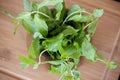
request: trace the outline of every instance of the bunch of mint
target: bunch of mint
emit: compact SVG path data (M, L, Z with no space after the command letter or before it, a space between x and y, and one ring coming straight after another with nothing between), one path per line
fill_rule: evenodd
M68 9L66 9L64 0L45 0L42 2L32 2L32 3L28 0L24 0L24 12L20 13L17 17L13 17L13 16L6 12L5 12L9 17L13 18L13 22L17 24L14 30L14 34L15 34L17 29L18 29L19 24L22 24L23 28L30 34L33 35L33 39L29 49L29 52L27 57L21 56L19 56L19 58L23 67L23 68L27 68L30 65L34 65L33 69L37 69L38 68L40 64L44 64L48 63L51 64L50 68L50 72L57 74L61 74L61 76L59 80L80 80L80 74L78 70L78 64L80 60L80 57L83 56L88 60L92 62L100 61L104 63L109 67L107 68L113 69L117 67L116 63L114 62L107 62L105 58L102 55L98 54L96 49L94 45L90 42L92 37L94 33L95 32L99 17L103 16L103 9L95 9L94 8L93 13L88 12L83 8L82 8L78 5L73 5ZM41 62L41 58L42 54L48 54L51 59L52 60L48 61ZM51 9L50 9L49 6L55 7ZM40 59L37 62L36 59Z

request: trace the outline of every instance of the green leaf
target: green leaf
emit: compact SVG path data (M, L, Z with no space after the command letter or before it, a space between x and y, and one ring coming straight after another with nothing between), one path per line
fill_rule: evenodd
M59 65L65 61L66 60L57 60L53 61L49 61L45 62L53 65Z
M80 72L78 70L74 69L73 68L72 72L74 76L73 75L74 79L75 80L81 80L80 77Z
M82 44L82 55L86 57L85 58L93 62L97 61L95 59L95 57L96 51L94 47L90 42L89 39L85 38Z
M50 6L48 5L54 6L59 3L62 3L64 1L62 0L45 0L39 4L38 9L39 9L44 6Z
M31 4L32 5L32 9L33 11L37 11L38 5L41 3L33 1Z
M45 21L41 19L40 19L38 14L35 14L34 18L34 22L36 26L36 27L41 34L45 37L47 36L48 32L48 27Z
M81 52L79 50L78 43L74 44L67 45L64 49L64 51L68 54L70 58L79 58L81 56Z
M63 76L62 79L59 80L73 80L73 76Z
M42 12L50 17L53 17L52 13L50 9L47 7L45 6L41 8L40 7L39 11Z
M39 39L43 39L44 38L41 33L37 32L35 32L33 36L35 38L39 37Z
M104 63L106 62L106 58L103 56L99 54L96 54L96 59Z
M64 49L61 44L61 42L58 46L58 49L61 56L61 58L63 58L67 59L68 58L68 54Z
M61 12L63 8L63 4L61 3L57 3L59 4L55 5L55 8L57 12L56 15L56 20L60 20L59 19L61 16L60 17L61 13Z
M95 33L98 22L97 20L94 21L89 24L91 25L89 25L87 30L90 35L93 36L94 32Z
M56 13L56 17L55 15L56 19L56 20L63 21L63 19L65 16L66 11L65 4L63 3L59 3L55 5Z
M50 72L57 74L62 74L66 73L66 64L62 63L59 65L54 65L56 66L51 65L51 69Z
M76 33L80 30L77 29L74 29L74 28L70 26L66 26L66 28L62 33L65 35L63 36L73 35L74 36L78 34Z
M80 60L80 58L75 58L73 59L76 67L77 65L78 67L78 64Z
M18 15L16 19L21 20L31 16L31 13L29 12L23 12L19 14Z
M56 25L58 25L56 21L52 20L48 19L50 20L47 20L46 22L49 27L48 26L48 31L53 30L54 27L55 29Z
M92 20L92 16L91 15L85 16L79 15L75 15L71 17L67 20L70 21L71 21L71 20L75 22L88 22Z
M38 69L38 68L40 64L39 63L35 63L37 64L34 64L33 69Z
M17 30L18 30L19 24L18 22L14 28L14 30L13 34L15 35Z
M38 58L42 47L41 48L40 42L38 37L34 39L33 40L29 48L28 54L29 52L28 56L33 59L34 59Z
M70 61L72 62L68 61L65 65L66 67L66 72L68 73L72 71L70 70L72 70L74 66L74 62Z
M44 40L42 44L43 44L43 47L44 45L46 49L50 51L56 52L58 49L58 44L62 42L63 38L63 34L59 34L61 35L57 35L56 37L49 38L45 40Z
M80 8L79 5L72 5L69 11L68 10L68 15L67 16L63 22L62 24L65 24L63 23L67 22L68 19L73 16L77 14L82 14L80 13L85 12L85 10Z
M22 68L25 69L29 67L29 64L28 64L21 62Z
M23 1L24 3L24 11L28 12L32 11L32 6L29 0L25 0Z
M37 32L37 30L35 24L32 20L32 17L30 16L28 16L22 20L22 24L24 28L28 33L33 34L36 32Z
M77 37L76 37L75 41L78 42L79 45L81 47L83 41L84 41L85 33L83 30L81 30L78 33ZM83 26L84 27L84 26ZM82 29L82 28L81 29Z
M80 6L78 5L72 5L69 10L68 13L69 16L70 14L75 12L81 10Z
M67 27L63 25L64 26L59 26L55 25L57 26L53 25L53 26L57 27L53 29L54 30L50 32L50 35L55 36L59 34L61 32ZM58 23L54 22L56 23L54 24L60 24Z
M35 64L36 63L33 59L27 58L23 56L19 55L18 57L21 61L22 63L27 64Z
M59 67L54 67L56 66L51 65L50 70L50 72L56 74L60 74L60 70Z
M62 45L63 47L67 47L69 42L70 44L71 42L71 40L66 38L64 40L63 38Z
M79 44L76 42L74 42L73 45L77 51L79 48Z
M103 9L94 9L93 13L94 17L101 17L102 16L104 12Z
M112 61L107 63L107 67L110 69L114 69L118 67L118 65L114 62Z

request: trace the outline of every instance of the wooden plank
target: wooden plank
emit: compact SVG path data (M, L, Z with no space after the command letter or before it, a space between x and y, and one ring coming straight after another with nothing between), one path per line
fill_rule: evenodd
M0 80L18 80L14 78L5 74L1 73L0 74Z
M20 80L20 79L13 75L6 73L2 71L0 71L0 80Z
M0 12L0 70L2 70L0 77L2 80L2 78L8 80L8 78L12 78L11 76L9 77L9 76L5 78L4 76L7 75L2 73L3 72L7 73L13 76L15 76L19 79L30 80L58 80L59 76L59 75L48 74L49 67L49 65L41 65L38 70L34 70L33 71L32 66L29 68L25 70L22 69L20 63L20 62L17 58L18 55L27 55L28 47L27 48L28 42L28 36L26 32L20 27L17 32L16 36L13 35L13 29L15 25L9 21L11 21L11 19L6 16L2 13ZM95 8L98 7L105 9L105 13L103 17L101 18L100 18L98 27L94 36L92 40L93 44L97 46L98 52L103 55L108 59L111 57L111 61L112 60L115 60L119 65L120 63L120 57L119 53L120 53L119 43L119 39L117 40L117 35L119 35L120 25L120 11L118 8L120 7L119 3L113 1L107 0L102 1L98 0L73 0L65 0L67 5L67 8L69 8L71 4L75 4L76 3L82 5L80 6L86 8L90 11ZM120 68L118 68L114 70L105 72L106 70L106 66L102 63L98 62L94 63L91 63L87 61L83 58L80 63L79 68L83 80L115 80L117 79L120 72ZM17 15L17 13L22 12L23 8L22 0L1 0L0 3L0 11L2 11L3 9L7 10L14 15ZM117 41L117 44L115 45L114 46L116 39ZM113 57L110 55L114 53ZM115 47L115 49L112 53L112 51ZM104 75L102 74L105 73ZM37 0L39 1L41 0Z
M117 44L114 48L113 52L110 58L109 59L109 60L113 60L119 64L120 64L120 59L119 61L120 57L120 29L117 37L116 45ZM108 70L106 69L104 77L106 80L118 80L118 78L120 74L120 67L116 69L111 71L112 70Z

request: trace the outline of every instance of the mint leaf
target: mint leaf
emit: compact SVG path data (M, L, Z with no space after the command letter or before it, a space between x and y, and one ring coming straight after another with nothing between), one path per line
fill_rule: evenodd
M33 33L37 31L37 30L35 25L33 21L32 22L32 17L30 16L28 16L22 20L22 23L23 27L28 33L33 34L35 34Z
M47 49L49 50L47 51L51 51L56 52L58 49L58 44L60 44L62 42L63 38L63 34L59 34L61 35L57 35L56 37L49 38L43 41L42 45Z
M63 19L65 16L66 11L65 4L66 3L59 3L55 5L56 13L56 17L55 15L56 19L56 20L63 21Z
M38 10L41 12L47 15L52 18L53 16L51 10L46 6L42 7ZM45 18L45 16L41 15L39 15L40 17Z
M35 65L34 63L33 69L38 69L38 68L40 64L36 63Z
M95 57L96 51L94 47L95 46L92 46L88 38L85 38L82 44L82 55L86 57L85 58L93 62L95 62Z
M31 16L31 13L27 12L23 12L19 14L18 15L16 19L21 20Z
M38 14L35 14L34 18L34 22L36 26L38 31L45 37L47 36L48 32L48 27L45 21L41 19L40 19Z
M80 72L78 70L74 69L73 68L72 72L74 76L73 75L74 79L75 80L81 80L80 77Z
M44 38L41 33L37 32L35 32L33 36L35 38L39 37L39 39L43 39Z
M28 53L29 53L28 56L33 59L34 59L38 58L42 47L41 48L40 42L38 37L34 39L33 40L30 46Z
M79 29L75 29L71 26L66 26L66 28L62 33L65 35L63 36L73 35L74 36L78 34L76 33L80 30Z
M28 12L32 11L32 7L30 2L31 1L27 0L22 1L24 2L24 9L27 13Z
M38 7L38 5L41 3L39 2L34 1L30 4L32 5L32 9L33 11L37 11Z
M72 5L69 10L68 14L69 16L72 12L73 13L77 11L80 11L81 9L79 5Z
M49 6L49 5L53 6L59 3L62 3L64 1L62 0L45 0L39 4L38 9L39 9L44 6Z
M58 65L64 62L66 60L57 60L53 61L49 61L45 62L53 65Z
M63 76L62 79L59 80L73 80L73 76Z
M35 64L37 62L33 60L34 59L27 58L23 56L19 55L18 57L21 61L22 63L27 64Z
M63 4L61 3L59 3L55 5L55 8L57 12L56 15L56 20L59 20L61 16L61 12L63 8Z
M90 35L91 35L92 37L95 32L98 22L96 19L95 21L94 21L88 24L91 24L89 25L87 30Z
M85 16L83 16L79 14L80 15L75 15L69 18L68 21L72 21L70 20L77 22L88 22L92 20L92 16L91 15Z
M96 59L104 63L106 62L106 58L99 54L96 54Z
M28 64L21 62L22 68L25 69L29 67L29 64Z
M51 65L51 69L50 72L53 73L58 74L62 74L66 73L66 68L67 70L66 65L67 64L62 63L59 65L54 65L56 66Z
M104 12L103 9L94 9L93 13L94 17L101 17L102 16Z
M81 54L79 50L78 44L77 43L75 44L67 45L67 47L64 47L64 51L70 56L68 57L75 59L73 58L78 58L82 55Z
M118 67L118 65L114 62L112 61L107 63L107 67L110 69L114 69Z
M73 5L68 12L68 14L64 21L63 21L62 25L66 23L69 18L74 15L80 13L80 11L82 11L78 5Z
M66 58L64 59L68 58L68 54L64 49L60 43L58 46L58 49L61 56L61 58Z
M61 72L60 73L60 68L57 66L55 66L51 65L50 70L50 72L56 74L60 74Z

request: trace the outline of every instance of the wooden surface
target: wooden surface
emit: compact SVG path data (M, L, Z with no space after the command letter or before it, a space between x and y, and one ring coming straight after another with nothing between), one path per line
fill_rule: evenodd
M20 62L17 58L17 56L21 54L23 55L27 55L28 48L27 45L28 40L26 36L27 36L27 33L20 27L17 32L16 36L13 35L13 29L15 25L12 22L11 24L11 19L6 16L2 13L2 10L7 10L15 16L20 12L22 12L23 8L22 0L0 0L0 80L58 80L59 76L57 75L52 74L48 73L49 67L49 65L41 65L38 70L34 70L33 71L32 66L25 70L22 69L20 63ZM99 24L95 34L92 40L93 44L97 46L98 52L106 57L108 61L113 60L119 64L120 66L120 3L118 3L112 0L65 0L68 8L71 7L69 6L76 3L78 4L82 7L87 8L89 12L90 11L95 8L102 8L105 10L105 14L103 16L99 21ZM91 63L87 61L84 59L82 59L82 63L80 63L79 67L80 73L81 71L82 80L117 80L118 77L120 73L120 67L114 70L107 70L105 64L99 62L93 63ZM41 0L37 0L39 1Z

